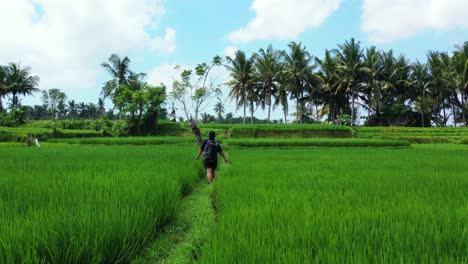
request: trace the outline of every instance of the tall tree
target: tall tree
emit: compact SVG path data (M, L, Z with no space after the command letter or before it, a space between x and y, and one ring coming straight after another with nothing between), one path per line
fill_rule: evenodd
M225 112L224 104L220 101L219 101L215 104L214 111L217 115L218 117L218 123L220 123L222 121L222 117Z
M338 59L332 56L332 54L329 50L325 50L325 55L323 60L317 58L316 61L320 68L319 73L318 73L321 79L322 84L319 90L320 95L318 96L322 97L324 104L329 106L328 117L330 123L336 124L336 121L339 107L337 97L337 89L339 77L338 72Z
M297 122L303 123L303 109L305 109L305 92L307 91L307 87L314 78L313 72L314 68L313 57L310 53L306 51L306 47L300 43L292 42L288 45L289 49L289 52L283 51L282 54L285 64L283 71L287 80L288 80L290 87L292 99L296 99L296 114Z
M104 99L111 98L115 105L115 100L118 95L120 86L127 84L128 78L131 74L130 67L131 60L127 57L121 59L119 55L113 54L109 57L108 62L101 63L101 66L108 72L112 79L104 83L101 93Z
M6 82L6 69L1 64L0 67L0 112L3 111L3 107L2 100L7 93Z
M411 76L411 84L413 88L413 94L410 99L415 102L416 109L421 115L421 123L423 128L425 125L425 115L431 112L432 106L432 102L431 98L427 96L428 91L431 81L428 71L427 65L419 62L419 61L412 65Z
M362 59L363 55L363 51L360 45L360 43L353 38L349 41L347 41L343 44L337 46L340 48L336 50L339 60L340 83L337 90L342 90L344 89L351 94L351 125L354 126L355 114L355 103L357 94L359 90L359 86L362 80L363 66Z
M366 50L363 59L364 84L362 91L363 95L362 101L366 102L366 106L368 111L367 119L369 124L370 126L372 109L376 109L376 103L375 101L379 99L380 91L380 83L382 72L382 58L380 53L374 45Z
M65 93L59 89L55 88L54 89L44 90L42 92L42 99L44 106L45 104L53 117L53 119L58 119L59 117L59 106L63 105L64 107L64 104L67 99L67 97Z
M252 85L252 81L254 69L254 58L247 58L246 54L242 51L238 50L235 54L235 58L227 57L227 62L228 62L225 66L229 71L231 80L227 83L231 89L229 95L233 101L235 98L237 108L243 107L243 122L245 125L246 117L246 108L248 100L248 91Z
M12 109L17 108L19 104L19 95L31 95L34 93L39 91L38 86L39 81L39 77L31 75L31 67L25 67L23 69L19 63L11 63L4 68L5 74L5 81L4 87L6 88L6 92L11 95L11 105Z
M456 85L460 94L461 104L461 116L464 126L468 126L468 66L468 41L462 46L457 48L452 58L456 74L455 78L456 80Z
M268 123L270 123L271 117L271 109L273 104L273 100L276 96L279 88L279 84L278 80L283 64L280 63L280 53L274 50L271 44L266 50L260 49L258 53L254 55L255 57L255 80L257 81L260 88L261 96L261 102L262 108L265 109L265 104L268 108Z

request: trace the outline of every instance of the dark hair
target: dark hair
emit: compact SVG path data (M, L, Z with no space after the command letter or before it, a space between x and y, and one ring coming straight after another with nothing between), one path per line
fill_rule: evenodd
M214 131L210 131L209 134L209 138L210 140L214 140L216 136L215 132Z

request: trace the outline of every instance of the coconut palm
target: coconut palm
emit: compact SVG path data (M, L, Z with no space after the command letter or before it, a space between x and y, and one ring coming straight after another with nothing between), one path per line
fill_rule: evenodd
M11 107L14 108L18 107L19 103L19 95L31 95L34 93L39 91L38 87L39 77L30 75L31 67L25 67L23 69L19 63L11 63L4 68L5 74L4 72L5 77L4 86L6 93L11 94Z
M335 125L338 111L337 89L339 77L337 67L338 69L338 59L332 56L332 53L328 50L325 51L325 56L323 60L317 58L316 61L320 69L318 73L321 79L322 83L318 92L325 106L328 106L328 117L329 121Z
M278 87L273 107L277 107L277 106L281 105L284 116L284 123L287 124L287 118L289 109L289 105L288 101L289 97L289 87L287 82L286 79L282 73L281 71L278 77Z
M296 117L298 122L303 123L303 115L300 115L301 109L305 109L305 93L312 82L318 78L313 73L314 68L313 57L310 53L306 51L306 47L300 43L292 42L288 45L289 49L289 53L285 51L281 52L284 59L285 65L284 63L283 73L289 85L292 99L296 99Z
M429 87L431 83L430 75L429 74L427 65L419 62L419 61L412 65L411 69L411 82L413 89L413 96L410 97L415 103L417 112L421 113L422 127L426 126L425 125L425 114L431 112L431 98L426 96Z
M3 111L3 107L2 100L4 96L5 96L7 92L6 87L6 69L2 66L0 64L0 112Z
M458 47L452 58L452 62L454 65L454 69L456 73L456 84L458 88L458 92L460 93L461 101L462 121L465 126L468 126L467 118L468 114L468 103L467 105L468 97L468 40L462 47Z
M362 90L363 94L362 99L366 104L368 112L367 119L370 125L370 120L372 109L375 109L376 99L378 100L380 92L380 83L382 72L382 58L380 53L374 45L366 50L363 59L362 69L364 73L364 85Z
M246 117L246 111L248 91L250 86L252 86L252 78L254 67L253 58L247 58L246 54L242 51L238 50L235 54L235 58L227 57L228 64L224 66L230 71L230 76L231 80L227 83L231 89L229 95L231 100L236 99L236 105L238 109L242 107L244 113L243 118L243 122L245 125Z
M225 112L224 104L220 101L216 103L214 108L214 112L217 113L218 117L218 122L221 122L222 118L222 116Z
M363 56L363 51L358 40L357 43L353 37L350 41L346 41L344 44L338 45L339 49L334 50L338 54L339 62L338 69L340 73L340 79L338 87L338 91L342 91L345 90L346 92L351 94L351 125L354 125L355 115L355 103L357 94L362 80L363 72L363 64L362 60Z
M432 96L435 101L436 115L434 116L434 120L438 125L446 127L449 118L446 112L447 108L449 108L449 99L451 95L450 86L451 81L447 73L447 55L440 52L430 51L427 56L428 58L428 67L431 79L430 92ZM442 111L442 116L439 115Z
M255 79L259 82L258 85L260 86L261 94L261 105L264 110L265 108L265 104L268 108L268 123L270 123L271 115L271 109L273 104L273 100L278 90L279 86L278 80L278 76L281 71L282 64L279 63L280 57L280 53L274 50L271 45L265 50L261 48L258 53L254 55L256 60L255 61Z
M125 56L122 60L117 54L113 54L109 57L108 62L101 63L101 65L110 75L112 79L104 83L101 93L104 98L105 99L110 97L114 102L118 94L118 91L121 85L127 84L128 78L131 74L129 67L131 62L129 58Z

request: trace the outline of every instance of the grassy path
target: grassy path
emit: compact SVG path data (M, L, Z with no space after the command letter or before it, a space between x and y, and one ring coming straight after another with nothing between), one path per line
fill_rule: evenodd
M211 203L210 196L213 190L213 185L207 185L204 178L194 189L193 191L180 202L180 207L177 211L174 221L168 226L163 231L156 242L146 250L144 254L133 261L133 264L166 263L192 263L200 256L203 243L208 239L211 234L213 228L215 216Z

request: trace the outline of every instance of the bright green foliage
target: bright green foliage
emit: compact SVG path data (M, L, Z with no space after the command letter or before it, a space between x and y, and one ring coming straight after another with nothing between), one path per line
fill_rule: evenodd
M90 130L75 130L57 129L35 128L23 128L25 127L18 128L0 127L0 142L23 142L29 136L37 136L41 140L47 140L53 138L74 138L93 137L97 137L103 135L99 132Z
M56 143L81 144L79 145L164 145L168 144L175 145L199 145L194 137L187 138L189 137L123 137L121 138L83 138L65 139L61 139L49 140L49 142Z
M361 127L359 128L355 128L356 132L356 137L361 138L386 139L393 140L406 140L412 143L456 143L463 137L468 137L468 129L464 128L419 128L397 127L375 127L369 128Z
M103 147L77 146L55 147L49 146L43 148L7 147L0 148L0 248L0 263L126 263L145 246L154 240L159 230L173 218L180 196L188 193L198 181L201 171L200 164L192 160L192 147L121 146Z
M468 146L468 137L466 137L462 138L459 142L461 144L467 144Z
M410 145L409 141L395 140L384 140L362 139L232 139L225 142L230 146L251 147L409 147Z
M404 149L342 149L234 150L229 153L233 165L223 171L224 176L215 181L215 200L219 209L218 220L213 238L204 248L200 263L464 263L468 261L468 210L466 202L466 191L468 187L468 149L463 146L451 145L427 145Z

